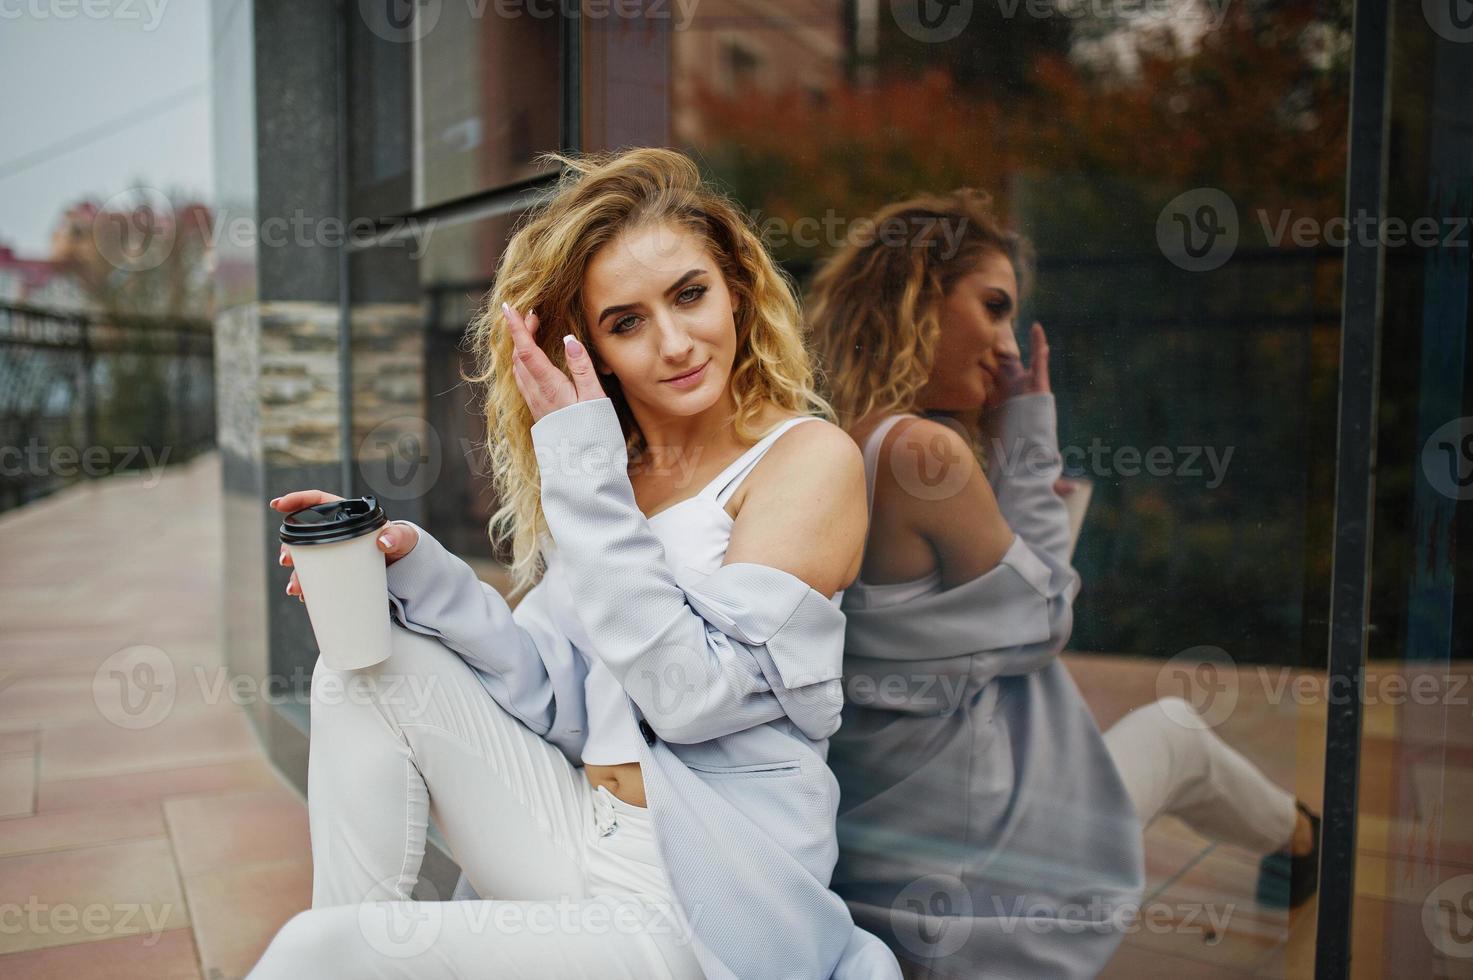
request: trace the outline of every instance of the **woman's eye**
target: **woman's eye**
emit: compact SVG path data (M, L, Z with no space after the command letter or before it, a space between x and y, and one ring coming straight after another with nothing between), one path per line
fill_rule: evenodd
M696 300L706 291L707 287L703 285L693 285L687 287L678 294L677 300L683 304L687 304Z
M621 326L627 326L630 330L637 319L632 315L626 315L616 320L611 327L611 333L619 333L628 332L628 329L621 329Z

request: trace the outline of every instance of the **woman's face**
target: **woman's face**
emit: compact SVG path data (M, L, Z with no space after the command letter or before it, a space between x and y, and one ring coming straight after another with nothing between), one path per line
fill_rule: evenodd
M714 405L726 392L735 356L736 332L733 303L724 278L702 239L678 224L664 223L627 229L595 253L586 272L584 293L585 315L599 372L616 376L631 408L661 415L692 416Z
M1018 289L1016 275L1010 260L1000 252L988 251L969 274L958 280L944 298L940 313L940 329L931 376L918 395L920 406L926 410L969 411L1002 401L998 354L1018 350L1014 331Z

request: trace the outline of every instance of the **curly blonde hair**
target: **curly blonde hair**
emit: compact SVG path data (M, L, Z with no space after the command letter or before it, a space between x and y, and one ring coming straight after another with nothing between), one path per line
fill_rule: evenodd
M494 546L511 542L511 573L516 593L536 582L545 567L543 535L548 531L540 502L540 475L529 431L534 421L511 372L513 345L501 310L503 302L524 313L535 308L541 325L536 342L556 367L568 371L561 335L571 331L597 360L584 311L585 273L596 252L624 232L669 222L689 230L705 242L733 298L737 349L729 382L736 408L730 421L741 441L756 441L765 403L835 421L833 409L819 393L795 288L790 277L774 262L747 211L704 182L694 161L679 151L663 148L636 148L623 151L575 155L541 153L539 162L564 167L553 193L524 216L502 254L493 285L468 330L477 368L465 380L483 387L491 479L500 504L487 526ZM631 458L644 450L644 440L614 374L599 377L617 412Z
M826 381L824 393L836 410L839 424L847 430L872 412L920 414L915 398L931 375L940 327L940 310L946 295L957 281L974 271L986 253L1000 253L1011 261L1022 292L1028 288L1033 263L1033 247L1020 235L1004 228L993 210L989 194L965 186L945 194L924 194L887 205L855 228L915 229L899 244L884 234L854 236L816 272L806 302ZM963 420L969 431L976 432L977 419Z

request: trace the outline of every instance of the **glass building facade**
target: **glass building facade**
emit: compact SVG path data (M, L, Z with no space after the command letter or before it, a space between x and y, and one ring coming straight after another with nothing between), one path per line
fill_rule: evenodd
M218 337L227 524L227 645L233 667L270 679L283 696L256 709L255 721L284 772L303 782L313 644L304 611L282 592L269 497L302 486L380 497L392 516L420 522L494 584L506 583L486 531L494 507L465 334L518 217L558 176L537 154L651 145L679 147L754 215L773 251L801 285L866 214L915 192L981 187L1038 251L1035 282L1018 320L1048 328L1065 463L1095 488L1074 562L1083 577L1068 663L1102 726L1159 695L1187 696L1230 744L1326 816L1319 901L1293 916L1253 903L1256 860L1165 820L1147 832L1148 898L1176 918L1130 934L1106 976L1473 976L1473 562L1468 520L1473 488L1473 360L1467 347L1473 174L1473 21L1460 1L1286 0L998 3L919 0L543 0L299 3L288 0L215 0L217 159L223 209L254 220L256 240L221 253ZM1219 912L1220 930L1183 923L1193 909ZM268 236L271 219L311 234ZM452 874L442 853L425 873Z

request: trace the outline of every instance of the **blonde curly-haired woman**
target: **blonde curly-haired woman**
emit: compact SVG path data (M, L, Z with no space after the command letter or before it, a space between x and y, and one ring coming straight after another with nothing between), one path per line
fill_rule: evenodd
M703 184L692 160L668 149L557 159L567 167L560 187L511 237L485 309L472 325L500 508L491 520L492 536L511 543L517 589L532 585L515 610L418 525L396 520L383 535L394 627L391 658L359 673L378 681L411 679L431 693L423 707L378 683L371 698L318 698L319 685L351 682L319 661L314 674L308 789L314 869L313 904L279 931L251 977L899 977L897 961L877 938L859 929L828 884L836 856L837 785L823 758L841 711L842 589L857 574L866 524L860 455L815 391L795 297L741 210ZM477 899L411 903L430 816L441 828ZM271 502L287 512L331 497L303 490Z
M1029 270L1028 243L1000 225L984 193L965 189L892 203L868 219L877 234L847 244L816 275L809 306L832 406L864 452L872 512L861 576L845 591L847 705L828 758L841 783L840 858L833 882L860 924L881 934L899 954L909 976L1092 978L1106 963L1129 925L1144 886L1141 824L1171 812L1207 836L1266 852L1259 901L1298 905L1315 889L1317 820L1227 744L1182 699L1165 699L1136 709L1102 735L1058 655L1069 638L1079 577L1070 564L1072 545L1066 507L1055 489L1061 468L1044 330L1032 325L1032 363L1020 358L1013 325Z

